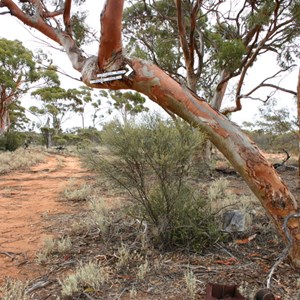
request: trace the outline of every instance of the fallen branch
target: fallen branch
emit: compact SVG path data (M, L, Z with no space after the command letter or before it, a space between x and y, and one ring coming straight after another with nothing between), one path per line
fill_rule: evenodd
M42 280L40 280L34 283L31 287L26 290L26 291L28 294L34 291L35 290L42 288L52 283L53 281L46 279Z
M13 261L14 260L16 256L24 254L23 255L25 254L23 253L17 253L5 251L0 251L0 254L10 257Z
M290 156L288 152L286 150L282 149L282 151L286 153L286 158L280 163L274 163L273 166L276 170L277 169L281 167L289 160Z
M282 252L278 260L276 261L271 269L267 278L267 288L269 289L271 285L271 280L274 273L279 264L287 257L291 248L293 243L289 230L287 226L288 221L292 218L300 218L300 213L292 213L284 218L283 229L286 235L286 236L288 243L286 247Z

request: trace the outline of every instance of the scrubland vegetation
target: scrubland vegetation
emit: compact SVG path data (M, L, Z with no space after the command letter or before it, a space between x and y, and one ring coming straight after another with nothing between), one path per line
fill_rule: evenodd
M214 268L215 260L223 262L222 253L234 259L238 256L235 241L242 243L248 237L259 235L267 236L280 245L273 228L252 193L234 193L231 181L213 171L219 163L228 168L222 157L217 153L209 163L204 157L205 136L184 123L165 120L154 114L139 123L128 122L124 125L116 121L107 124L101 133L97 133L97 144L93 135L84 134L84 138L90 137L86 147L76 147L73 141L63 152L55 150L51 152L63 155L79 155L85 167L89 168L95 177L92 181L81 183L71 179L62 191L60 201L80 207L80 211L62 234L46 239L43 248L37 251L35 263L48 269L52 266L68 266L67 272L63 271L55 275L54 286L56 299L89 299L95 297L115 296L121 298L123 294L132 299L144 299L150 295L152 299L166 292L170 299L201 299L210 276L208 271L206 275L199 275L198 265L209 271L208 263ZM2 173L14 169L26 167L42 160L47 154L33 150L32 144L27 150L19 149L13 152L4 152L0 154L0 168ZM9 279L1 289L3 299L30 299L30 284ZM224 231L223 213L229 210L238 210L245 216L245 230L241 233L236 232L230 233ZM235 277L234 283L239 284L244 295L252 297L255 290L259 289L265 283L248 285L246 278ZM262 247L264 241L257 241L257 247ZM156 281L157 277L162 278L161 282ZM174 284L179 286L172 291ZM18 165L10 165L18 161ZM239 267L244 273L243 266Z
M27 151L21 148L20 148L13 152L6 152L0 153L0 174L2 174L15 170L23 168L27 168L38 163L43 161L45 159L45 155L42 151L38 150L31 151Z

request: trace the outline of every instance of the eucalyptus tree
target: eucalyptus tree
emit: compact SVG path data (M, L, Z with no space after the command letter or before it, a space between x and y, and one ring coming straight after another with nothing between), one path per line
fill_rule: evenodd
M84 128L84 111L86 104L92 101L92 89L86 86L82 86L77 89L64 89L59 85L49 87L45 87L38 89L31 93L34 96L39 100L40 106L31 106L29 110L33 114L41 117L44 119L43 124L50 123L46 126L53 129L54 134L59 134L62 130L62 124L67 120L71 118L72 114L78 113L81 115L83 128Z
M151 0L141 1L131 0L124 11L123 32L127 42L127 50L135 56L153 61L157 65L177 80L183 82L190 88L207 99L213 107L220 109L230 82L234 79L234 89L229 98L235 101L235 106L222 108L224 114L242 109L241 99L257 99L257 93L259 89L268 87L272 94L275 90L282 90L295 96L295 92L278 85L274 79L279 75L290 70L294 67L295 59L299 54L299 3L295 1L276 1L272 0L260 1L234 1L222 1L218 0L210 1L184 0L166 1L162 0L158 1ZM247 76L251 68L257 64L259 58L263 57L270 53L276 55L278 62L277 69L274 74L270 74L258 84L253 84L248 91L244 86L246 81L250 87Z
M276 226L283 239L287 244L291 261L296 267L300 267L300 224L298 203L285 184L258 148L239 127L232 123L222 114L210 106L204 98L199 96L183 83L176 80L154 63L127 55L124 50L122 40L122 23L124 0L107 0L100 18L101 28L101 38L93 56L87 56L78 41L77 27L73 25L71 6L78 3L84 8L84 1L76 0L54 1L22 0L20 5L17 1L9 0L0 0L1 14L9 13L14 17L19 19L26 25L38 30L61 46L72 63L74 69L80 73L82 80L86 85L94 88L115 90L130 89L144 94L165 109L177 115L194 126L204 131L209 139L227 158L244 179L251 189L261 202L267 213ZM229 67L237 61L222 59L216 62L223 71L215 90L221 95L224 88L228 82L227 78L237 73L241 74L236 93L237 107L242 96L241 91L243 79L259 53L263 53L269 47L280 42L284 47L290 41L280 38L279 32L283 32L285 24L291 29L291 37L294 29L299 27L299 9L300 5L298 1L276 0L268 1L245 1L234 19L229 15L228 20L233 19L239 29L238 33L244 30L245 34L242 38L242 43L246 41L245 54L241 55L241 60L247 60L247 64L243 68ZM230 1L199 1L187 1L193 4L193 8L211 6L210 11L216 11L221 3L234 3ZM184 1L176 0L176 10L173 17L179 20L179 26L186 18L180 17ZM250 21L247 29L242 28L241 22L245 17L245 11L250 11ZM269 26L255 17L262 15L273 20ZM193 47L193 41L182 40L182 34L179 39L181 44L186 43L189 52ZM271 12L266 5L263 10L256 5L267 2L274 8ZM241 39L237 38L236 44L241 46ZM235 49L234 45L225 43L231 49ZM226 40L226 36L219 35L219 39ZM225 34L231 28L226 25ZM190 20L198 20L198 15ZM266 37L273 37L267 42ZM86 31L82 36L88 36ZM279 27L279 31L273 31Z
M28 92L30 88L37 87L41 85L50 85L57 82L58 78L54 68L51 66L51 62L44 54L40 52L35 55L29 50L23 46L22 42L16 40L13 41L2 38L0 41L0 135L9 129L11 125L11 119L14 109L20 108L20 103L17 103L20 97ZM44 68L38 62L42 60L49 65ZM18 116L24 118L24 114L20 114L21 110L19 109L18 115L15 111L14 117ZM17 123L15 119L13 123Z
M134 117L138 114L143 112L147 112L149 109L144 105L146 101L146 100L141 94L136 92L132 93L133 92L128 92L112 91L110 94L113 101L111 105L120 112L124 123L125 124L127 123L130 117Z
M26 130L31 122L29 118L26 115L26 110L22 105L20 100L13 100L8 106L9 123L10 125L8 129L8 131L13 130Z

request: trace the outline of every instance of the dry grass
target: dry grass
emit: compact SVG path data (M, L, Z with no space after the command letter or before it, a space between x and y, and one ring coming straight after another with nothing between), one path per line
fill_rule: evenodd
M9 172L13 170L27 168L38 163L43 161L45 159L45 155L40 151L36 150L31 150L17 149L16 151L12 152L4 152L0 153L0 174L8 173Z
M28 300L30 299L28 295L26 295L26 284L18 280L12 279L7 279L5 283L1 288L0 286L0 296L2 300Z
M102 285L108 281L109 277L109 272L97 262L91 262L91 261L85 264L81 262L77 268L76 268L75 272L64 279L60 281L62 288L62 297L69 297L78 292L78 291L87 290L96 291L101 289Z
M63 196L66 200L71 201L83 201L88 200L93 193L92 188L90 185L85 184L81 184L75 179L70 179L66 187L63 192Z
M36 259L37 263L42 264L48 262L52 255L57 254L55 253L63 254L67 253L71 250L72 246L71 238L68 236L58 239L53 239L52 237L45 239L43 248L41 250L36 253Z

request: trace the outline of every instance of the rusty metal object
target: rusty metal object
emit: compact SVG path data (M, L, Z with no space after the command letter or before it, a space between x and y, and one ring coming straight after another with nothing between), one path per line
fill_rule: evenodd
M237 286L235 285L232 286L208 283L206 287L206 296L205 300L222 300L220 299L229 300L247 300L247 298L243 297L238 290Z
M273 293L268 289L262 289L260 290L259 290L256 294L254 298L254 300L275 300L275 297Z

